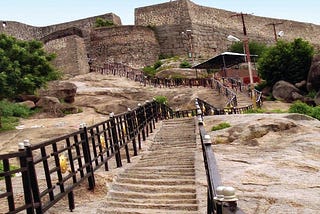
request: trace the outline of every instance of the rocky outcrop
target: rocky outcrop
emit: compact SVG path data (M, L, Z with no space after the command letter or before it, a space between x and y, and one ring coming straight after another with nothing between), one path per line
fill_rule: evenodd
M19 104L25 106L30 109L32 109L36 107L35 103L34 102L30 100L28 100L18 103Z
M320 54L315 56L313 58L309 73L308 75L307 86L308 91L313 91L311 90L319 91L320 89Z
M301 91L293 85L292 84L285 81L279 81L273 86L273 90L272 93L274 98L288 102L292 102L294 101L303 99L303 96L301 95Z
M61 81L54 81L49 83L47 88L40 89L39 92L40 97L46 96L55 97L62 101L66 102L67 103L73 103L75 99L75 97L77 90L77 86L74 84L69 82Z

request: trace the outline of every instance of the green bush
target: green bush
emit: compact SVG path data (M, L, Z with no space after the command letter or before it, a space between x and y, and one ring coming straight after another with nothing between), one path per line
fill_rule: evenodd
M296 102L292 105L291 106L289 109L289 113L298 113L307 115L311 116L312 114L313 108L305 103L301 102L302 101L298 101Z
M22 94L33 94L39 88L46 85L47 81L55 80L61 77L62 73L55 69L50 62L55 58L55 54L49 54L45 52L43 43L35 40L29 41L23 41L7 35L5 34L0 34L0 99L8 98L9 99L13 99Z
M19 118L26 118L35 113L37 111L35 110L31 110L27 107L26 106L14 103L12 103L6 100L4 100L0 101L1 127L0 131L11 130L15 128L16 125L17 127L19 120Z
M160 66L161 68L162 63L163 65L162 61L159 60L156 62L155 63L153 66L153 67L155 70L159 68Z
M113 21L102 18L101 19L100 17L96 19L95 23L95 27L110 27L115 25L113 22Z
M211 131L215 131L220 130L231 127L231 125L229 123L225 122L221 123L216 126L213 126L211 129Z
M143 71L145 75L152 77L154 77L156 73L156 68L155 70L153 66L147 66L143 68Z
M312 111L312 114L310 116L319 120L320 120L320 106L316 106L318 107L314 107Z
M189 62L185 61L183 61L182 63L181 61L180 68L191 68L192 66Z
M257 109L249 109L244 112L247 114L251 114L262 113L266 112L264 110L260 108L255 108Z
M26 106L14 103L12 103L6 100L2 100L1 102L0 100L0 105L1 117L20 117L25 118L31 115L32 111L27 107Z
M154 97L155 101L159 103L167 105L168 102L167 97L163 96L158 96Z

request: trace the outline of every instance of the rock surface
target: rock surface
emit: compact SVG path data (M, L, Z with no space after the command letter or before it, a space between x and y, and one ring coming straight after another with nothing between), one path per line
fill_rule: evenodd
M285 81L278 81L273 87L272 93L274 98L278 100L282 100L286 102L292 102L296 100L300 99L304 96L302 96L300 90L293 85Z
M48 84L47 88L39 90L39 93L40 97L45 96L57 97L58 99L62 100L67 103L72 103L74 102L77 90L77 86L74 84L70 82L64 81L53 81Z
M319 159L320 155L320 126L319 121L298 115L278 114L255 114L251 115L238 115L216 116L205 118L205 123L208 130L213 126L225 121L231 124L231 128L210 133L214 140L217 136L224 140L222 144L215 144L214 149L221 174L223 183L235 187L239 198L239 206L247 213L253 214L276 213L309 213L314 214L318 213L320 189L319 177L320 167ZM109 119L107 115L112 111L119 113L125 111L128 107L132 108L138 104L157 95L163 95L169 97L169 104L176 109L184 109L188 106L194 106L194 98L199 97L217 106L222 105L226 102L211 89L204 89L200 87L171 89L165 88L142 87L139 83L129 81L124 78L92 74L82 75L69 80L78 86L75 104L83 109L82 113L67 115L62 118L47 118L40 114L28 119L22 119L16 130L1 133L1 153L13 152L18 150L17 144L25 139L29 139L34 144L78 130L79 124L84 122L90 125ZM103 201L114 179L125 170L126 166L108 171L96 171L96 181L97 187L94 192L87 191L87 184L82 185L74 192L76 205L75 213L90 213L93 207L99 207ZM197 199L200 203L199 213L205 213L206 194L206 179L203 165L201 149L197 147L197 155L195 164L197 188ZM288 110L289 104L278 102L264 102L264 107L267 111L276 110ZM67 199L60 202L54 207L50 209L48 213L68 213ZM151 134L138 157L132 158L132 164L138 161L148 147L152 143L155 136ZM160 122L157 126L157 130L161 129Z
M258 214L263 213L302 213L315 214L319 212L320 202L320 164L319 160L320 156L320 122L302 115L290 114L258 114L256 115L239 115L217 116L206 119L207 129L222 122L227 122L231 124L231 127L220 131L210 132L214 144L214 150L224 185L232 186L237 189L237 193L239 198L239 206L247 213L254 213Z

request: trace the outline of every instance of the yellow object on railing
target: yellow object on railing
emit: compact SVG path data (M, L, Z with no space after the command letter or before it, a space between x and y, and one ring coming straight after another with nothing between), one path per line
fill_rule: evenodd
M68 169L68 166L67 159L64 154L61 154L59 157L59 162L61 173L66 173Z
M101 135L100 138L100 142L102 149L106 149L106 144L105 139L103 135Z

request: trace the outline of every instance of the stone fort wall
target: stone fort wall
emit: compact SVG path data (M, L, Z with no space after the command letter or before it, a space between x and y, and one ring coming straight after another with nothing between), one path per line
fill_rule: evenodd
M147 27L137 26L116 26L118 27L107 28L99 28L92 31L90 37L89 54L93 57L95 64L102 64L106 62L119 62L130 66L136 68L141 68L151 63L152 64L157 60L160 52L160 47L153 30Z
M243 39L242 23L240 17L230 17L235 14L229 11L201 6L193 3L189 0L178 0L165 3L135 9L135 26L122 26L120 17L111 13L60 24L43 27L36 27L12 21L0 21L6 25L0 24L0 33L5 33L24 40L37 39L41 40L45 43L45 47L48 51L56 53L58 56L55 62L58 67L66 73L72 75L88 72L88 55L95 60L94 63L102 63L108 61L121 62L136 68L140 68L146 65L151 65L158 59L159 55L186 55L190 50L190 42L181 34L187 30L192 30L192 48L197 60L201 61L225 51L232 43L225 38L230 34ZM245 19L249 40L262 41L269 43L274 43L273 27L265 25L275 22L283 22L276 28L285 32L285 36L280 39L291 40L300 36L320 48L320 26L312 24L247 15ZM94 28L95 19L99 17L111 20L118 26L106 28Z
M187 54L187 45L180 33L188 29L192 30L193 42L193 48L196 56L203 58L211 57L226 50L232 43L225 38L230 34L241 39L243 38L243 27L240 17L230 17L236 13L229 11L201 6L194 3L188 0L177 0L171 2L145 7L135 9L135 25L151 26L155 27L160 45L162 54L175 55ZM300 37L319 47L320 41L319 37L320 33L320 26L314 24L285 20L262 17L251 15L245 15L245 21L248 36L250 40L261 41L269 43L274 43L274 34L272 26L266 26L266 24L283 22L276 28L285 32L285 36L281 38L290 41L296 38Z

